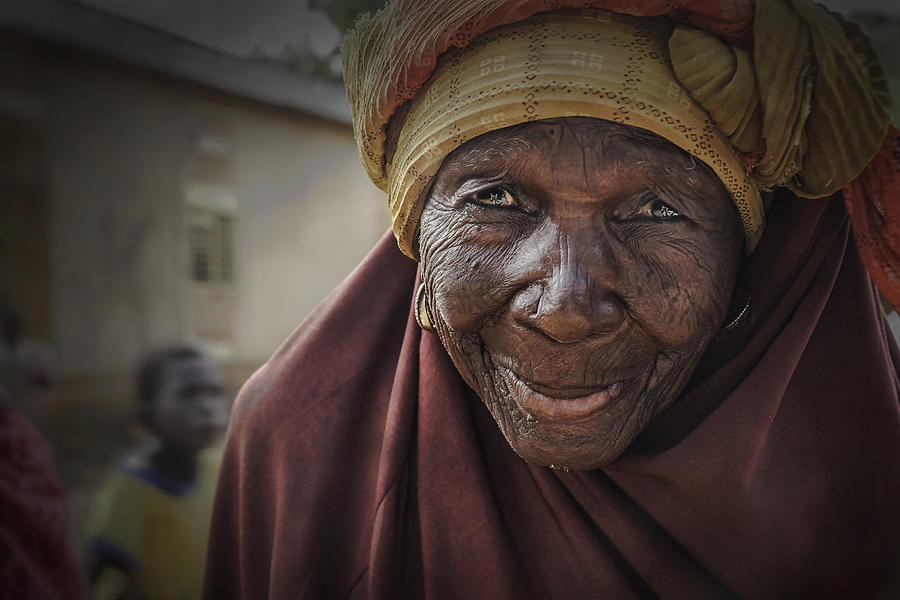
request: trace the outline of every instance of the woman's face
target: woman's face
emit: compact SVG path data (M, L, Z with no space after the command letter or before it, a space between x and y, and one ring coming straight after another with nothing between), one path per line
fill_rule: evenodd
M437 331L461 375L483 400L512 448L529 462L583 469L602 467L618 457L651 420L677 398L713 335L721 328L732 292L743 241L739 216L723 185L709 168L654 134L601 120L580 117L538 121L489 133L468 142L444 160L421 215L419 241L429 309Z

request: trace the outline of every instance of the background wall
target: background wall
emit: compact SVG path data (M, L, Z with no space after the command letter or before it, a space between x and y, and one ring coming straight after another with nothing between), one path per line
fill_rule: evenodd
M12 310L24 317L25 337L46 355L52 385L16 388L15 400L53 445L60 473L70 492L74 549L82 550L81 527L94 490L123 455L145 438L134 420L134 371L142 355L162 345L184 342L205 346L224 371L230 396L320 301L354 269L389 226L385 196L366 178L348 122L252 99L60 44L0 30L0 135L5 148L0 167L0 315ZM218 239L197 238L197 223L227 223Z
M191 278L185 207L191 189L207 186L223 190L232 197L234 267L224 339L210 339L213 352L225 363L258 366L300 321L357 264L389 225L385 197L364 175L349 125L239 99L113 61L13 37L0 38L0 76L8 83L0 93L7 105L20 104L20 111L7 110L5 117L30 132L13 154L34 157L19 169L18 179L38 180L41 204L49 256L41 260L50 271L43 303L10 297L7 301L24 314L31 333L50 337L54 352L54 371L59 378L128 372L145 351L168 342L205 337L197 322L203 307ZM30 252L17 252L13 260L22 272L40 269Z

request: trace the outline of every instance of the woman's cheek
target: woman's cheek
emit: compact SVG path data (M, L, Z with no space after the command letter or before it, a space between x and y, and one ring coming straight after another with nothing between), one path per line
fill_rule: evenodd
M645 272L652 275L642 287L653 292L645 294L632 308L634 316L650 330L663 347L674 350L680 348L693 346L700 341L708 341L718 328L724 318L733 286L725 273L704 261L702 257L687 256L685 260L658 264ZM693 274L687 279L684 274Z
M452 207L450 202L445 199L427 204L420 223L420 251L429 309L440 328L471 334L476 333L483 321L505 304L503 265L508 263L508 244L491 242L489 233L495 229L473 221L462 210Z
M485 252L479 252L477 248L459 245L436 257L432 265L426 268L426 288L430 294L431 308L437 319L444 322L450 329L465 333L476 333L485 320L503 308L507 301L503 274L495 258L485 256ZM433 274L428 277L428 270Z

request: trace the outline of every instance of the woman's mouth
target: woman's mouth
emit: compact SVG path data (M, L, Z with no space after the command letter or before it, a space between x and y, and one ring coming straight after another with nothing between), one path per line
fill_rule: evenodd
M624 381L616 381L606 385L591 387L574 386L570 387L554 386L536 383L527 383L512 371L504 367L499 367L515 390L514 401L527 413L540 420L567 421L583 419L588 417L602 409L622 393Z

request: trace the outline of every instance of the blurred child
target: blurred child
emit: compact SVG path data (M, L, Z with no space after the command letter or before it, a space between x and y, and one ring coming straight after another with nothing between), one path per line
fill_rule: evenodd
M139 422L159 441L154 450L135 457L125 466L113 475L95 499L88 525L88 578L95 600L138 598L144 600L188 600L200 597L204 568L207 536L219 463L219 452L208 449L224 429L226 418L226 405L220 376L209 360L196 350L185 347L173 347L154 353L145 360L139 370L137 385Z

